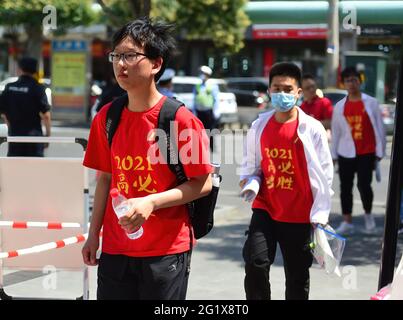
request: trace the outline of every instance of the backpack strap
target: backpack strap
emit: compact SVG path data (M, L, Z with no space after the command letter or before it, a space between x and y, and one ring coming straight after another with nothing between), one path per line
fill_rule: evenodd
M184 171L183 166L180 162L178 148L175 137L171 136L171 122L175 120L176 114L177 112L184 104L178 100L167 97L160 111L158 119L158 129L162 129L165 133L164 139L158 138L159 149L165 158L170 169L176 176L179 183L180 184L188 180L186 176Z
M170 169L176 176L179 184L181 184L188 181L182 163L180 162L178 148L175 137L171 137L171 122L175 120L176 114L181 107L184 107L184 104L178 100L167 97L160 111L158 121L158 129L164 130L165 134L163 139L158 138L158 142L160 151L166 160ZM190 268L193 245L193 229L189 224L190 240L190 249L187 256L187 273L190 273ZM194 213L194 203L191 202L187 204L189 216L192 220Z
M114 99L110 107L107 112L106 121L106 133L108 141L109 146L110 148L112 144L112 140L115 133L119 124L121 115L124 108L125 107L127 106L128 102L128 96L129 95L125 94L115 99Z

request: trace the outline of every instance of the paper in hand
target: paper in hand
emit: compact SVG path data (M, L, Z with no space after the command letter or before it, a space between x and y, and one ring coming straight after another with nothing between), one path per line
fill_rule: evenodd
M249 178L242 189L240 195L246 202L251 202L254 200L258 193L260 188L260 183L259 179L255 178Z

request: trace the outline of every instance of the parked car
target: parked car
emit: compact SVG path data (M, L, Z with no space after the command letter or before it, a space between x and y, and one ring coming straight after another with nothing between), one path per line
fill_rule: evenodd
M14 82L18 80L18 77L9 77L5 79L0 82L0 95L4 90L6 85L10 83Z
M322 96L320 95L323 94L323 96L327 98L331 101L333 106L335 106L337 102L344 98L347 94L347 90L334 88L328 88L321 90L316 93L319 93L318 96Z
M238 106L247 107L252 107L263 108L265 103L267 102L268 79L261 77L239 77L237 78L226 78L229 90L235 94L237 101Z
M218 98L219 100L219 108L221 115L220 120L220 124L230 124L238 122L238 108L235 95L228 90L226 81L222 79L211 78L207 81L218 86L219 90ZM193 102L194 96L193 94L194 86L201 83L201 79L197 77L185 76L175 76L172 81L173 85L173 91L176 95L177 99L183 102L188 108L193 110Z
M258 114L266 111L270 108L269 99L267 92L269 83L267 78L259 77L235 77L224 79L227 81L229 90L235 94L237 100L240 125L245 125L249 126L258 116Z

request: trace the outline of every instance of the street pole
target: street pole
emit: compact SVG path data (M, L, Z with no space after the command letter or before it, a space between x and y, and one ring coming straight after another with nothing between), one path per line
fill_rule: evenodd
M388 190L386 208L386 212L380 271L379 277L378 290L392 282L394 273L396 254L398 231L400 216L401 191L403 184L403 152L402 148L403 144L403 49L401 49L400 56L400 71L398 81L397 97L395 117L395 126L393 138Z
M328 21L327 44L326 57L326 72L325 83L327 87L337 87L337 80L339 61L339 11L338 0L328 0L329 4L328 15L327 19Z

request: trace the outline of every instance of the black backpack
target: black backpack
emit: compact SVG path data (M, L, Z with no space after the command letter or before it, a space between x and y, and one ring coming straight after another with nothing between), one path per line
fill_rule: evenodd
M164 130L166 139L161 139L157 136L160 151L166 159L170 169L177 176L178 185L188 181L178 155L177 148L175 140L170 138L170 122L175 120L176 113L182 107L186 108L183 103L175 99L167 97L160 111L158 122L158 129ZM195 238L198 239L203 237L210 232L214 224L214 211L216 204L219 188L218 184L212 186L212 191L206 196L196 200L188 204L189 213L194 232ZM113 137L118 127L122 111L128 103L128 96L126 94L115 99L107 112L106 121L106 132L109 145L111 147ZM217 176L216 179L221 180L221 176Z

